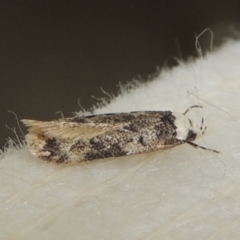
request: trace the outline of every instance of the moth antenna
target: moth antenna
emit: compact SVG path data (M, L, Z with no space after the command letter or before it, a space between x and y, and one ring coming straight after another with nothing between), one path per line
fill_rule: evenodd
M203 117L202 119L200 127L200 129L202 132L204 121Z
M199 105L194 105L190 107L182 114L185 115L193 108L203 108L203 106Z
M192 142L188 141L185 142L187 143L193 147L196 148L200 148L204 150L209 151L216 153L220 153L222 152L213 149L207 148Z
M199 129L202 135L204 135L207 128L207 126L204 126L204 118L202 118L201 124Z
M207 129L207 126L206 125L203 131L202 134L203 135Z

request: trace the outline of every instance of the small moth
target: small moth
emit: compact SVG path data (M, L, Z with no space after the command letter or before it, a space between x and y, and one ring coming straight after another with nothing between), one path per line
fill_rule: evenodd
M32 154L44 160L60 163L70 163L87 161L104 158L113 157L124 156L136 154L174 147L181 144L187 143L194 147L218 153L218 151L206 148L198 145L192 142L199 136L203 135L206 129L203 118L200 127L199 127L188 118L186 116L190 109L203 106L194 105L189 108L182 114L176 113L169 111L140 111L125 113L119 113L103 114L80 117L67 118L51 121L21 120L28 128L28 133L26 137L27 144Z

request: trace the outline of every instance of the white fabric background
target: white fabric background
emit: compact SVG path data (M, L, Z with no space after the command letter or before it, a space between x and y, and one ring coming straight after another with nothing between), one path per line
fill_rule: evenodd
M222 154L217 154L192 147L186 144L169 150L113 159L100 160L71 166L63 166L44 162L32 156L26 147L19 149L9 149L1 156L0 165L0 239L103 239L129 239L239 239L240 233L240 149L240 42L234 41L229 41L216 51L202 58L185 63L181 62L177 68L162 70L158 77L147 83L141 84L134 89L124 92L115 98L105 107L97 109L95 113L116 112L138 110L171 110L181 112L185 111L189 106L197 104L203 105L204 109L194 109L187 115L199 123L203 116L208 128L204 136L196 141L200 145L222 151Z

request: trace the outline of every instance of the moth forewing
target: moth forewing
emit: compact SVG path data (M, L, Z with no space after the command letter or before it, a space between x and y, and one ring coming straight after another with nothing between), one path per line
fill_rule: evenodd
M170 148L184 143L188 143L195 147L199 145L192 143L196 138L200 134L204 133L203 126L203 120L201 127L197 128L193 121L185 116L190 109L198 106L192 106L182 114L176 113L169 111L151 111L93 115L84 117L65 118L54 121L49 121L21 120L28 128L28 132L26 140L32 154L42 159L49 161L54 161L60 163L66 163L88 161L103 158L123 156ZM201 149L210 150L203 147L199 146Z

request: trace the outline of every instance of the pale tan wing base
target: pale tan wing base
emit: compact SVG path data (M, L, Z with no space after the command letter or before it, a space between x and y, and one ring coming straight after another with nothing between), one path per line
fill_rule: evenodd
M42 133L45 137L52 138L70 139L68 138L75 139L75 140L79 138L84 139L91 139L91 138L107 132L110 131L116 130L121 128L122 124L115 124L111 126L111 125L103 123L96 125L92 123L83 123L83 124L76 122L54 121L44 121L30 120L25 119L21 120L28 129L29 133L37 135L41 135Z

